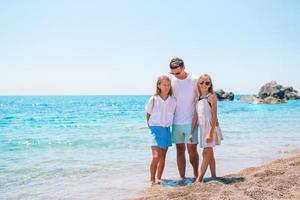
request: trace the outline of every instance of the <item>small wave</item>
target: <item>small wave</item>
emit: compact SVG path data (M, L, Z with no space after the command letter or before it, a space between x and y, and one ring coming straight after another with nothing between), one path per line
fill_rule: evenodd
M6 116L8 117L4 117L3 120L5 120L14 119L16 117L12 116Z

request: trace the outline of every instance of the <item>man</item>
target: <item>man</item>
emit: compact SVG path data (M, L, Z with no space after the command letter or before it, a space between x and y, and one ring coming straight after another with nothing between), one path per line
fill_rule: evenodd
M189 136L191 131L193 115L194 115L195 109L196 98L198 97L197 82L197 78L193 76L189 73L185 71L185 66L183 60L179 58L173 58L170 62L170 68L172 76L172 86L173 92L177 102L175 114L173 123L172 132L172 141L176 144L177 156L177 165L180 176L182 180L185 178L186 163L185 152L187 147L188 152L189 156L189 160L193 168L194 177L196 178L198 176L199 156L197 151L198 137L198 129L196 128L194 134L194 138L193 142L189 142Z

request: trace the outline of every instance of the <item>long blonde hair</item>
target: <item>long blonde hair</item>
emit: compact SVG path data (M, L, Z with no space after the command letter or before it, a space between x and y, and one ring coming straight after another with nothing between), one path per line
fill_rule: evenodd
M162 75L157 78L156 87L156 91L155 95L160 95L161 91L162 90L158 87L162 82L164 80L168 80L170 83L171 85L171 81L169 77L165 75ZM169 91L168 95L171 96L173 95L172 86Z
M207 77L209 79L210 83L211 83L209 88L208 91L208 92L213 94L214 93L212 80L210 76L208 74L204 74L202 75L198 78L197 85L198 90L200 98L202 94L201 95L201 91L199 87L200 80L205 77Z

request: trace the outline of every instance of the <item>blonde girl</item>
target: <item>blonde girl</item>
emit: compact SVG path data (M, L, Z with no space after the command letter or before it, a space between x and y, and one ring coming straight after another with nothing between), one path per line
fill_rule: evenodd
M202 154L203 158L196 181L202 181L208 167L209 165L210 169L212 178L216 178L216 165L213 148L214 146L219 144L222 139L222 135L218 125L217 108L217 98L214 92L213 87L212 78L207 74L205 74L200 76L198 80L197 85L199 92L199 98L196 104L196 110L193 119L192 128L192 132L193 132L198 122L200 133L200 145L203 150ZM193 134L190 135L190 140L193 141Z
M146 106L146 115L147 123L151 133L152 137L152 142L151 146L152 152L152 158L150 166L150 180L153 184L158 183L162 180L161 179L165 165L166 156L167 152L169 146L172 146L170 127L172 125L176 104L175 98L172 95L171 82L168 76L163 75L163 76L158 77L156 85L156 91L155 95L151 96Z

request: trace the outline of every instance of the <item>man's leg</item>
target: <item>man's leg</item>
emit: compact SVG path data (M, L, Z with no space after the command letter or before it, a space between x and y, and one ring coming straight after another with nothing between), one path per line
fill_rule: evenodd
M185 177L186 160L185 155L185 148L186 150L185 144L176 144L177 154L177 165L180 177L182 178L180 179L184 179Z
M190 163L192 164L194 175L195 178L199 177L198 176L199 159L199 156L197 150L197 144L187 144L187 145L189 156Z

